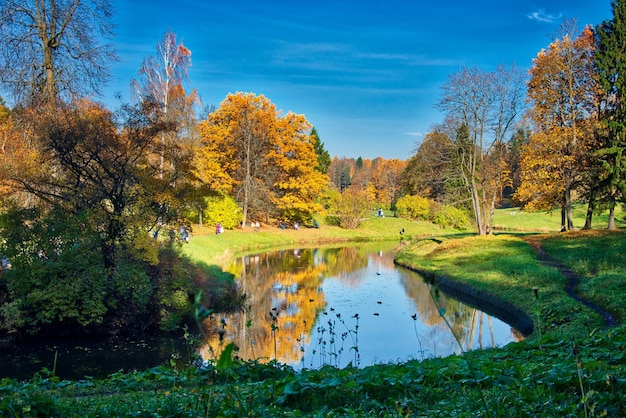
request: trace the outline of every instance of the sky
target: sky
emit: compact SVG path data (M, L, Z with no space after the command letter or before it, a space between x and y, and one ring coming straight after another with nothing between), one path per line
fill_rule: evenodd
M549 45L565 19L577 19L580 28L587 24L595 25L612 18L610 0L490 0L478 1L456 0L441 1L421 0L316 0L204 0L113 0L116 8L116 36L112 41L121 60L112 67L112 80L104 89L103 102L113 108L119 107L119 95L123 102L130 102L129 85L145 58L155 55L156 45L170 29L193 54L188 87L197 89L204 105L219 105L229 93L246 92L265 95L279 110L303 114L315 128L331 157L405 159L413 155L423 136L436 124L442 122L443 114L435 108L447 78L464 67L476 67L487 72L502 64L528 70L538 52Z

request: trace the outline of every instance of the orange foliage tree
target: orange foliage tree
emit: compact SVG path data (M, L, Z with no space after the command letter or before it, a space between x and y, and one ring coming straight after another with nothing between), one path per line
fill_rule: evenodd
M572 209L573 193L583 184L589 165L590 150L593 146L593 129L598 100L598 89L595 77L593 54L596 45L592 29L588 26L577 36L574 22L566 22L563 26L564 35L552 43L547 50L542 50L534 60L527 94L532 105L530 116L535 130L522 150L520 158L521 182L516 194L516 199L529 209L561 208L563 230L573 229Z
M372 172L372 180L371 182L375 192L375 201L378 206L389 207L393 207L400 196L402 174L406 167L406 161L395 159L385 160L380 157L375 160L375 166Z
M319 208L313 201L327 183L327 177L315 169L318 163L314 147L314 140L310 133L311 126L303 116L290 113L283 116L265 96L248 93L237 93L228 95L219 108L199 124L198 130L201 142L196 152L196 164L198 176L213 190L232 195L243 209L243 226L252 218L264 218L267 223L271 217L283 217L292 221L307 221Z

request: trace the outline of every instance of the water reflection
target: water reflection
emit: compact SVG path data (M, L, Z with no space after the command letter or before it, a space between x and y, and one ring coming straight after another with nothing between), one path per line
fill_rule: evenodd
M384 249L379 244L329 248L300 249L245 256L235 260L230 269L238 275L241 288L248 296L248 307L243 313L211 317L206 323L209 338L199 351L204 359L215 359L223 346L232 341L239 347L238 356L244 359L276 360L296 367L316 368L326 364L343 367L349 364L364 366L371 364L447 355L460 352L459 341L464 350L500 346L522 338L511 326L474 308L433 290L419 275L395 267L389 245ZM453 334L439 313L444 314L454 330Z

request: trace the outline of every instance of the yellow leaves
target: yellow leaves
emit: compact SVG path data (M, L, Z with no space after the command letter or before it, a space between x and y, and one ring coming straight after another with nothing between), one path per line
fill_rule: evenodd
M312 201L325 185L328 178L314 169L317 165L317 157L310 133L311 126L304 116L289 112L283 116L265 96L239 92L227 96L216 111L210 114L208 120L201 122L198 128L201 144L197 151L197 172L199 177L213 189L226 191L238 196L239 203L255 205L250 198L259 190L272 200L279 210L310 212L313 207Z

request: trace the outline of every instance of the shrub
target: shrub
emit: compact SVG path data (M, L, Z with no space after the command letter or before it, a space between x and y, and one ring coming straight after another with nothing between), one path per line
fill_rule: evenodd
M207 201L207 208L204 212L204 222L209 225L215 225L220 222L224 228L231 229L239 226L243 218L242 210L231 196L223 195L205 198Z
M438 225L445 228L450 227L462 230L470 228L470 222L466 212L453 206L449 205L442 205L437 212L433 218L433 222Z
M398 199L396 206L397 215L403 218L415 220L427 220L431 218L431 202L429 199L419 196L407 195Z
M333 214L328 217L328 223L337 223L341 228L350 229L354 229L358 227L360 223L366 216L369 210L370 205L364 192L350 188L345 190L339 195L336 196L332 206Z

